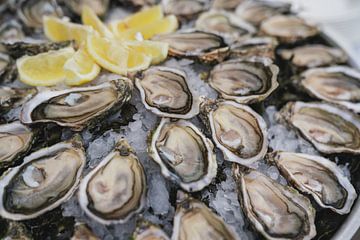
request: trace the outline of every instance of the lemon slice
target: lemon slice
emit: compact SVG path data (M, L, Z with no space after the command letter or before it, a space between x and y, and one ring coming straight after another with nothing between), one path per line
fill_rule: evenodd
M162 61L166 59L168 52L168 43L153 41L146 40L144 41L126 41L125 44L130 48L136 51L136 52L140 52L151 57L152 58L151 63L154 64L160 63Z
M79 45L86 40L88 34L95 33L92 27L79 24L72 23L64 19L60 19L55 17L48 16L44 16L43 20L44 28L45 35L51 40L56 42L60 41L75 40L78 45Z
M112 38L113 36L112 32L108 29L106 25L102 22L96 14L90 7L86 6L85 5L82 9L81 18L84 25L87 25L93 27L101 36L105 37Z
M66 61L73 56L75 52L72 47L68 47L59 50L43 53L33 56L26 56L22 57L16 61L18 71L20 80L24 83L33 86L52 86L57 84L65 80L66 76L65 72L63 68Z
M68 85L79 85L84 84L91 81L96 78L99 73L101 69L94 61L84 48L80 48L72 57L68 59L64 65L64 69L66 74L66 78L65 83Z
M134 72L147 69L150 65L152 60L152 57L147 55L143 53L138 52L133 50L130 50L129 53L129 57L127 63L127 71L130 72Z

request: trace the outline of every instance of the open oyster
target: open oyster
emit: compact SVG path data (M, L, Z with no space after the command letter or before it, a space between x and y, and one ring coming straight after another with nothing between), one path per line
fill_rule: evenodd
M232 10L236 8L239 4L243 2L245 0L214 0L213 3L213 8L218 9Z
M293 16L278 15L267 19L262 22L260 28L261 32L266 35L276 37L282 42L289 43L305 39L317 35L319 31L318 28L305 22L303 19Z
M83 6L88 6L98 15L104 15L108 9L109 5L109 0L62 0L72 11L79 15L81 15L81 13Z
M27 151L28 151L32 144L34 137L33 132L27 127L23 125L19 122L14 122L6 124L0 125L0 169L5 168L13 164L15 160Z
M194 99L194 96L187 83L187 77L185 72L177 69L165 67L151 67L143 72L136 78L135 83L140 92L142 100L146 108L158 115L163 117L182 118L188 119L199 113L199 103L198 99Z
M194 17L198 14L202 12L207 10L209 7L209 2L206 0L162 0L162 5L166 14L173 14L181 18L190 19Z
M314 96L319 99L344 106L349 109L358 113L360 113L360 72L356 70L349 67L341 66L332 66L334 67L322 68L317 68L308 70L302 73L300 80L300 84L310 95Z
M310 68L335 64L345 63L348 58L344 51L337 48L328 47L323 45L317 44L307 45L296 47L292 49L282 49L278 51L279 55L286 60L290 60L295 66L300 67Z
M9 20L11 21L6 21L1 24L0 27L0 42L3 43L12 43L20 41L22 41L25 37L24 33L21 26L19 22L15 20ZM2 51L4 51L3 48Z
M314 222L315 218L315 210L307 198L291 187L281 185L265 175L253 169L246 169L234 163L233 171L234 177L236 181L240 204L245 214L257 231L258 231L267 239L309 239L313 238L316 234L316 230Z
M42 20L43 16L51 16L62 17L63 15L62 10L55 0L20 0L17 7L17 14L20 19L27 27L32 28L42 28Z
M11 109L13 109L21 105L28 100L37 92L36 89L32 88L28 89L19 89L7 87L0 87L0 113L6 112Z
M268 97L278 86L277 77L279 69L269 58L253 56L254 57L231 59L220 63L214 67L210 73L208 81L209 85L217 91L222 98L248 104L261 101Z
M222 101L204 100L201 105L201 111L205 123L211 131L213 140L218 148L222 150L225 160L248 166L254 162L264 157L267 151L268 145L266 124L262 117L246 105L242 105L231 101Z
M227 240L236 240L240 239L237 235L223 220L223 219L214 213L203 203L197 200L182 192L178 192L177 203L177 207L174 219L174 223L172 239L181 240L216 240L220 239Z
M26 124L30 124L44 122L52 122L62 126L70 127L75 131L81 131L84 127L88 126L89 121L102 116L114 107L120 107L131 98L132 84L130 80L126 78L122 78L94 86L77 88L55 91L50 90L41 92L36 95L29 101L24 104L20 117L21 121Z
M143 220L142 219L139 223L138 221L137 227L133 235L133 240L170 240L166 233L159 227L147 221Z
M70 240L100 240L90 229L85 223L77 223L75 224L74 233Z
M249 57L254 56L267 57L273 60L275 59L275 49L278 45L278 41L274 38L270 37L253 37L255 38L251 38L237 41L232 44L230 50L230 58Z
M257 1L247 0L238 5L235 12L239 16L248 22L256 26L260 25L261 22L266 19L278 14L290 12L291 4L285 2L269 0L261 0Z
M292 127L314 145L314 146L318 151L329 154L334 153L347 153L360 154L360 116L346 110L329 104L321 103L289 102L283 107L279 113L280 120L284 120Z
M176 32L174 33L155 36L154 39L155 40L169 43L169 54L172 56L184 57L189 58L194 58L204 62L220 62L227 56L229 51L229 47L225 43L223 38L215 34L210 33L201 31L192 30L188 31Z
M116 145L114 150L105 157L81 182L78 195L79 203L84 212L95 220L103 224L122 223L126 222L130 217L142 210L145 203L146 187L146 179L143 167L132 149L125 139L120 139Z
M324 208L328 208L340 214L348 214L357 196L354 188L348 179L343 174L342 170L334 163L323 157L304 154L279 151L281 152L273 152L267 156L268 161L276 165L281 172L286 178L290 182L300 191L312 195L318 204Z
M213 151L213 146L210 140L206 138L200 130L190 122L184 120L172 121L167 118L163 118L153 134L149 148L149 153L155 162L160 165L163 176L172 180L185 190L191 192L200 190L210 184L213 178L215 178L217 171L217 164L215 155Z
M73 139L53 145L53 146L41 149L25 157L22 165L10 169L0 180L0 213L1 217L14 220L20 220L31 219L36 217L59 206L63 202L72 196L79 182L85 163L85 153L78 135L76 135Z
M244 21L243 19L232 13L219 10L213 10L201 14L197 20L195 24L196 29L213 33L222 36L226 39L230 41L230 42L240 37L251 34L255 33L255 28L250 24Z

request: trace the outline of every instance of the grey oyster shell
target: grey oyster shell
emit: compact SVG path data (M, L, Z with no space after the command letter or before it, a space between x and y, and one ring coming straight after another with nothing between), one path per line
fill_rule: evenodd
M19 22L13 19L12 20L3 22L0 26L0 40L1 44L4 43L12 43L20 41L22 41L25 37L22 27ZM4 51L3 46L1 46L0 51Z
M72 11L78 15L81 15L82 8L83 6L87 6L94 10L96 14L100 16L105 14L107 12L109 5L110 1L108 0L62 0Z
M88 226L84 223L77 222L75 225L74 229L74 233L70 240L99 240L101 239L97 237Z
M22 104L30 99L33 95L37 93L37 90L33 88L26 89L12 88L4 86L0 88L0 113L3 113L22 105Z
M205 0L162 0L162 5L165 13L168 14L173 14L177 16L178 17L186 19L191 19L195 17L202 12L203 12L209 9L209 1Z
M252 38L244 39L234 42L231 46L230 51L230 58L249 57L253 56L266 57L275 60L275 49L278 45L278 41L274 38L270 37L256 37Z
M133 240L170 240L170 239L167 235L160 227L145 220L141 220L137 223L137 227L133 234Z
M212 7L216 9L233 10L241 3L245 1L243 0L214 0L212 6Z

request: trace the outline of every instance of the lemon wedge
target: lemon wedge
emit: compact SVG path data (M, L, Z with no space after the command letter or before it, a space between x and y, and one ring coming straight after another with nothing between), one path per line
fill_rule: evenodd
M113 34L112 33L91 8L85 5L82 9L81 18L84 25L87 25L93 27L95 31L97 31L101 36L109 38L113 38Z
M73 56L75 52L72 47L68 47L59 50L43 53L33 56L24 56L18 59L16 62L20 80L24 83L33 86L52 86L57 84L65 80L66 76L64 69L64 65L67 60Z
M94 31L92 27L79 24L72 23L65 19L61 19L54 17L48 16L44 16L43 20L44 30L45 35L51 40L56 42L60 41L75 40L78 45L85 41L86 41L87 35L94 33Z
M168 43L153 41L146 40L144 41L126 41L124 42L129 48L134 50L134 51L142 53L151 57L151 63L153 64L157 64L161 62L166 59L168 52Z
M91 81L97 77L101 69L94 61L84 48L80 48L74 55L65 62L64 68L66 75L65 83L72 86L75 85L81 85Z

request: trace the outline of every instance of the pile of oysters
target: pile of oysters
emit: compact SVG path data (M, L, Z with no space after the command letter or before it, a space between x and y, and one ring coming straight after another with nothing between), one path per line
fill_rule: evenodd
M288 3L272 0L114 0L11 0L0 3L1 20L0 35L0 238L17 239L99 239L89 226L71 219L66 222L58 211L67 200L76 198L80 209L88 219L103 225L123 224L136 218L137 226L132 235L133 239L189 239L240 239L239 232L213 209L201 193L205 191L216 192L216 184L227 178L233 178L240 205L238 211L243 213L255 238L276 239L329 239L352 209L360 187L358 176L360 146L360 72L348 65L348 57L342 50L331 45L319 31L318 27L295 15ZM43 15L67 16L76 21L84 4L90 5L103 18L113 9L132 11L154 4L161 4L166 13L176 15L182 26L176 33L154 36L155 40L169 43L169 60L187 60L201 77L202 83L215 91L217 98L204 95L199 96L189 83L191 76L181 67L171 67L161 64L127 76L117 76L104 72L95 82L79 87L29 88L19 82L14 62L18 58L68 46L71 42L47 43L41 29ZM171 204L176 208L170 232L141 216L147 206L148 178L144 164L126 137L119 138L113 149L95 166L89 166L88 145L82 138L84 132L90 132L94 139L109 129L119 131L133 121L132 117L136 111L130 102L136 93L146 110L157 116L157 127L148 130L148 154L168 183ZM276 120L313 146L317 154L273 150L269 145L268 122L264 118L267 106L274 106L278 109ZM286 183L275 180L256 168L259 161L277 168ZM348 165L350 175L345 174L339 163ZM328 216L338 220L334 228L328 221ZM53 222L45 222L50 215L58 216ZM232 168L232 175L224 174L224 168ZM113 236L120 240L124 236ZM46 231L55 227L56 231Z

